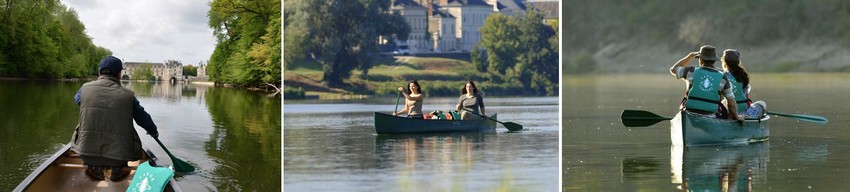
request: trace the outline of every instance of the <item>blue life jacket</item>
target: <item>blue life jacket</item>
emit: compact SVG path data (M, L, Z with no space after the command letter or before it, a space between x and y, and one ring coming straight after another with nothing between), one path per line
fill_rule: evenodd
M742 82L738 82L735 78L731 73L727 73L727 78L732 85L733 92L735 96L736 100L737 110L739 114L747 112L746 111L748 107L749 109L749 104L746 95L743 83Z
M713 113L717 111L720 104L720 93L718 88L724 74L714 69L703 67L697 67L694 71L693 78L688 93L688 98L685 104L686 109L694 110L705 113Z

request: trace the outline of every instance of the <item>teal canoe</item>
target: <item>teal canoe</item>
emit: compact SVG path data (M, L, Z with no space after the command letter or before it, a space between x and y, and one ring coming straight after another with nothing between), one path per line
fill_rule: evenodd
M136 171L135 169L142 163L147 162L152 165L156 165L158 163L157 159L150 150L146 150L141 160L137 161L132 161L128 163L129 168L132 169L130 175L119 181L112 181L108 178L111 171L106 172L106 179L102 181L95 181L86 176L84 172L86 167L78 154L71 150L71 144L69 143L59 150L38 167L23 181L12 191L126 191L130 185ZM171 178L166 186L165 191L182 191L182 189L176 185L174 178Z
M497 125L495 121L486 119L466 120L441 120L417 119L395 116L386 113L374 112L374 125L375 129L378 134L396 134L419 133L436 133L459 132L479 132L494 131ZM496 119L497 115L493 114L491 118Z
M757 120L745 120L744 125L740 126L736 121L732 120L715 118L713 115L704 115L681 110L671 121L671 140L674 145L683 146L717 145L722 144L743 144L764 141L769 138L769 130L768 123L770 119L769 115Z

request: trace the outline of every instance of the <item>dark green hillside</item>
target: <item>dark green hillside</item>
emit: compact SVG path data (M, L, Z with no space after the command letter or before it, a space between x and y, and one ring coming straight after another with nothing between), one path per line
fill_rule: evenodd
M773 1L765 0L743 1L724 0L712 1L664 1L660 0L622 1L603 0L597 1L580 1L570 0L563 2L563 51L564 69L569 73L643 72L663 72L674 62L690 51L695 51L701 44L711 44L721 49L734 48L741 51L745 66L756 72L825 71L850 71L850 58L846 57L850 50L845 44L850 43L850 1L831 0L813 1Z

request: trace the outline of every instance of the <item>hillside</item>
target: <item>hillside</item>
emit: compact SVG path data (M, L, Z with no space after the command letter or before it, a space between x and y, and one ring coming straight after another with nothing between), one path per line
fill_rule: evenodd
M567 74L582 73L617 73L632 72L651 73L664 72L675 62L689 52L697 50L700 45L711 44L721 50L729 48L739 49L744 65L753 72L779 72L802 71L812 72L831 71L850 71L850 48L844 44L850 43L850 2L838 0L806 1L777 1L763 0L741 1L728 0L706 1L664 1L660 0L628 1L601 0L597 1L583 1L572 0L563 2L563 69Z

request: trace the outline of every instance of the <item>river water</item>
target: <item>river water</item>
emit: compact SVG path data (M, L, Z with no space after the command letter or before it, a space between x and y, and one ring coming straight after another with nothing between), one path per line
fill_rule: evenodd
M279 97L271 98L264 94L229 88L221 88L191 84L179 84L173 85L157 83L124 82L125 86L135 91L138 98L159 128L160 140L174 155L196 167L195 173L177 176L177 183L186 191L280 191L280 143L281 103ZM82 83L34 81L0 81L0 164L4 165L0 172L0 191L11 191L34 169L69 141L78 120L79 108L73 101L73 96ZM168 157L142 129L137 126L145 146L151 146L152 150L169 163Z
M322 101L316 100L284 101L284 191L493 191L497 190L518 191L558 191L558 118L558 97L540 98L485 98L487 114L498 113L498 119L504 122L514 122L523 125L525 130L517 132L509 132L500 124L495 133L392 135L376 135L373 123L374 112L393 112L397 98L384 98L350 101ZM423 111L443 110L448 112L456 103L458 98L426 98Z
M683 81L675 79L667 73L656 75L590 76L564 77L563 142L563 155L562 186L564 191L720 191L724 189L743 191L751 190L760 191L843 191L850 188L850 177L845 176L850 172L850 129L850 101L844 99L850 97L850 74L755 74L750 78L753 85L750 99L767 101L768 111L826 116L830 121L825 126L773 115L769 123L771 136L768 142L739 146L677 147L671 146L669 121L663 121L652 126L640 128L626 128L618 118L623 109L636 109L650 111L663 116L673 117L684 93L685 86Z

